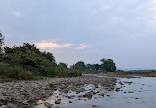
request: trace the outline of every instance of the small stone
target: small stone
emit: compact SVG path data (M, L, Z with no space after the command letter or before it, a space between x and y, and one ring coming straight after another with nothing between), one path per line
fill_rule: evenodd
M115 90L116 92L120 91L120 88L116 88Z
M85 94L84 97L88 97L86 98L90 99L92 98L92 92L89 92Z
M98 96L98 98L103 98L104 97L104 93L100 93Z
M69 101L69 103L72 103L72 101Z
M47 102L44 102L44 106L48 107L49 108L53 107L51 106L53 105Z
M92 105L92 107L100 107L97 105Z
M23 105L29 105L29 103L26 99L24 102L23 100Z
M98 98L103 98L105 96L98 95Z
M128 91L128 93L135 93L132 91Z
M61 99L57 99L56 101L55 99L55 104L60 104L61 103Z

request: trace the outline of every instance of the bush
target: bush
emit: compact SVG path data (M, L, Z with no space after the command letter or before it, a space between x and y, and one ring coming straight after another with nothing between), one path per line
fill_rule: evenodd
M40 68L39 66L39 73L43 76L50 77L54 77L56 73L55 74L55 69L54 68L41 66Z
M68 77L69 71L69 69L67 68L62 67L58 67L54 70L56 71L56 76L59 77Z
M16 66L12 66L8 64L2 63L0 63L0 75L1 75L11 78L19 80L23 80L34 79L33 74L29 71L24 70L21 68Z
M59 77L72 77L81 76L82 75L81 71L80 71L76 69L70 69L61 67L57 67L59 68L56 68L56 76Z
M76 69L70 69L70 74L68 75L74 77L81 76L82 76L82 72Z

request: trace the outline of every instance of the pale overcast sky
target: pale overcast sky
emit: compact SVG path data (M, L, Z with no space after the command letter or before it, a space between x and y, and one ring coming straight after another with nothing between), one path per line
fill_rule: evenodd
M81 60L87 63L100 63L99 60L104 57L105 58L112 58L116 62L118 69L130 69L140 68L145 69L152 68L156 68L156 0L0 0L0 29L5 37L5 41L6 45L10 46L15 44L20 45L25 42L33 43L37 45L40 49L52 52L56 58L56 62L65 62L69 64L72 64L80 60Z

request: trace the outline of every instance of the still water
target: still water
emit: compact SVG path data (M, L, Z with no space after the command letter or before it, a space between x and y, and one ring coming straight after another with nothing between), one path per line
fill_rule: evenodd
M77 94L74 92L72 92L65 95L67 95L72 96L70 95L74 95L74 97L73 99L69 99L61 95L60 96L58 91L54 92L56 93L48 99L46 101L52 104L53 104L56 97L62 99L61 104L57 105L54 104L53 106L54 108L59 106L61 108L92 108L93 104L94 105L98 106L98 108L156 108L156 78L150 77L144 77L140 78L129 78L131 79L125 78L118 78L117 83L115 88L120 88L120 90L118 92L114 90L110 91L108 91L105 89L101 87L95 90L101 91L100 92L105 94L106 95L102 98L98 98L97 94L92 97L92 99L82 98L80 99L78 96L85 93ZM87 91L85 92L88 92L91 88L92 90L93 85L85 85L84 87ZM33 107L37 108L42 108L46 107L42 104L38 105ZM69 103L70 100L73 103ZM121 82L123 83L118 83Z

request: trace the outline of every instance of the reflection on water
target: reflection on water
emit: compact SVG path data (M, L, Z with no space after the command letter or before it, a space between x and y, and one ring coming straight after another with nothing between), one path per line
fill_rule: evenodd
M96 88L92 85L85 85L84 87L87 91L78 94L75 92L69 92L68 94L60 93L59 91L55 91L54 95L52 96L48 99L46 101L52 104L54 104L53 106L54 108L58 106L61 108L90 108L94 105L100 106L98 107L101 108L156 108L156 78L152 78L145 77L141 78L133 78L129 79L125 78L119 78L116 87L116 89L112 91L107 91L106 89L99 86L99 88L95 89L93 88ZM84 95L86 93L90 91L90 90L94 90L94 92L100 91L98 92L103 93L105 93L104 98L98 98L98 94L93 95L91 99L88 99L83 97L79 97L80 95ZM61 104L57 105L53 103L55 103L55 99L60 99L61 97ZM41 104L34 107L38 108L43 108L45 107L44 104ZM45 103L44 102L40 100L41 103Z

